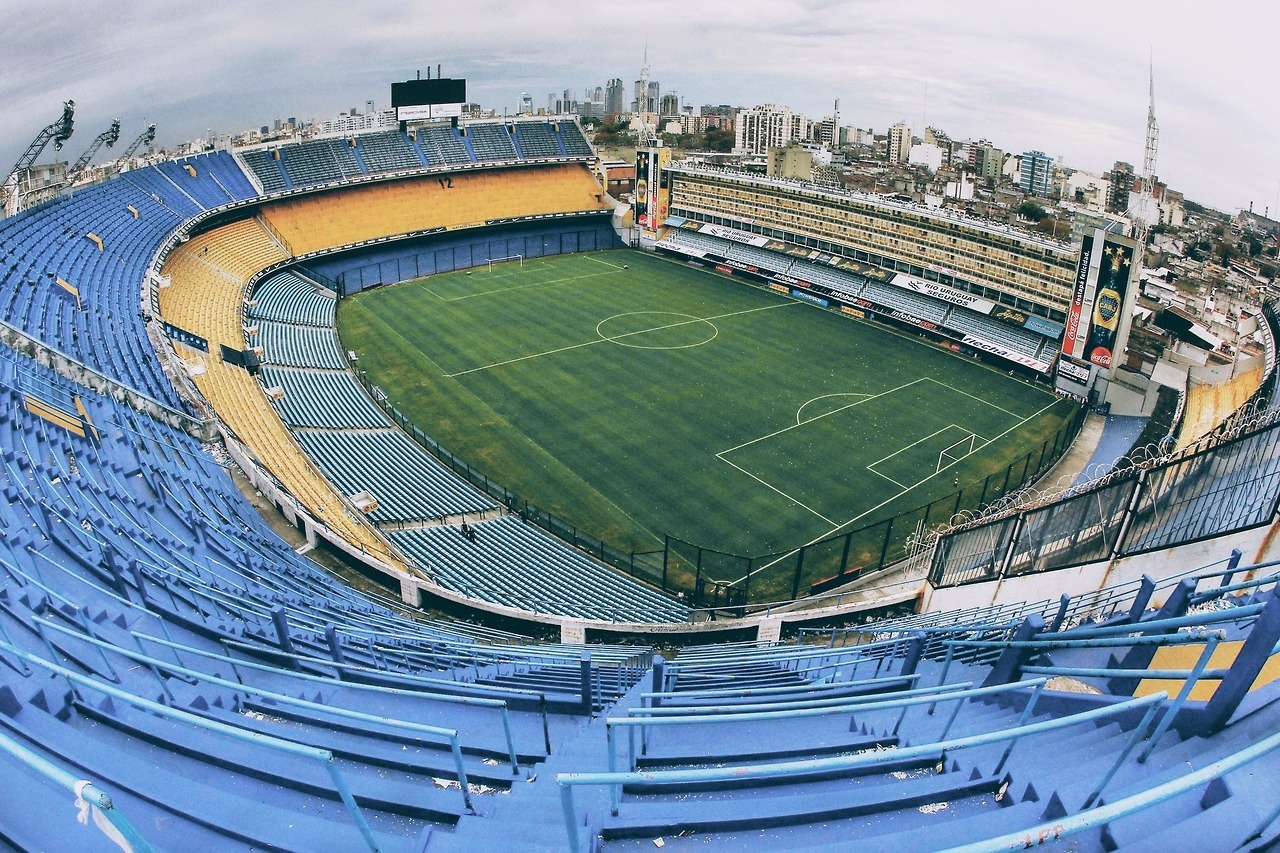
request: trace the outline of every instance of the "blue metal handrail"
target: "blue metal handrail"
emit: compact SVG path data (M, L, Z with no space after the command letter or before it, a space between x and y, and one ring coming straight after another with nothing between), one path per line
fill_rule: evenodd
M954 722L964 701L973 698L988 696L1030 688L1034 696L1044 689L1047 679L1037 678L1006 684L976 688L969 682L958 682L951 685L907 691L890 699L875 696L860 700L856 697L843 698L836 704L814 704L800 708L745 711L736 710L728 714L706 714L690 713L688 709L680 709L684 714L669 716L627 717L623 718L611 717L606 719L607 758L610 771L616 770L616 729L628 728L628 767L633 771L637 767L635 731L640 730L642 751L647 751L650 728L667 726L738 723L839 715L874 711L902 709L891 734L897 735L909 709L914 706L950 701L957 703L940 736L945 738ZM616 814L617 789L613 789L612 800Z
M1181 774L1177 778L1112 802L1015 832L947 849L942 853L996 853L1000 851L1019 851L1104 826L1198 788L1206 783L1232 772L1280 748L1280 733L1269 736L1234 753L1196 770ZM1242 842L1242 848L1259 839L1265 831L1280 815L1280 804L1277 804Z
M505 702L501 697L525 699L539 703L547 753L550 753L549 727L546 696L544 692L514 688L469 684L404 673L396 673L396 677L404 683L492 694L488 696L464 696L441 692L411 691L415 694L431 697L452 696L459 698ZM347 672L386 675L385 671L335 661L304 654L293 653L222 639L222 647L232 650L239 649L247 654L269 652L272 656L309 664L330 667L340 674L334 678L291 671L290 677L319 680L329 683L339 681L346 687L358 686L353 682L342 678L341 673ZM233 665L272 671L273 667L227 655L227 661ZM183 646L179 647L193 654L220 657L215 653ZM161 642L158 638L142 636L149 641ZM358 685L363 688L372 688L377 685Z
M1127 604L1131 604L1141 590L1143 582L1141 578L1119 583L1102 589L1077 595L1069 600L1063 615L1064 622L1085 612L1101 611L1109 607L1114 612Z
M1250 580L1220 585L1204 592L1196 592L1190 598L1190 603L1194 605L1217 599L1222 597L1229 593L1242 591L1248 589L1254 589L1269 584L1280 582L1280 574L1275 573L1259 578L1255 578ZM1243 569L1238 569L1235 571L1245 571L1258 567L1247 567ZM1268 566L1280 563L1280 560L1273 563L1261 564Z
M1179 629L1247 619L1258 615L1263 610L1264 604L1252 604L1209 613L1192 614L1164 619L1106 626L1083 626L1059 632L1054 637L1073 638L1080 635L1092 638L1127 635L1137 632L1148 632Z
M843 668L848 668L847 675L852 677L860 665L875 663L877 673L887 660L903 656L899 654L889 654L869 656L855 655L851 657L832 660L820 656L812 665L788 667L783 670L788 673L806 677L813 673L831 670L835 673L841 672ZM723 671L725 666L732 666L732 661L727 660L719 664L705 663L690 666L681 666L678 661L666 665L664 681L672 684L680 674L697 674L703 678L718 678L730 683L734 679L734 675ZM785 661L749 659L743 662L749 664L772 663L785 663ZM905 639L901 641L905 645L909 640ZM802 658L793 660L806 660Z
M178 644L135 632L133 636L142 650L142 640L230 664L238 680L234 681L158 661L153 666L239 691L303 707L307 706L338 716L369 717L365 721L388 721L383 718L329 705L320 705L251 686L245 683L239 671L239 667L278 674L279 670L267 664L241 660ZM500 711L509 759L514 775L519 773L519 765L510 722L509 709L503 700L440 694L346 681L341 681L341 687L355 691L409 697L420 700L494 709ZM459 773L465 775L462 766L457 730L407 721L395 721L428 734L448 738L455 753ZM304 673L288 672L289 678L333 685L334 679ZM132 659L146 661L153 660L143 652L137 653L115 646L116 651Z
M333 753L329 750L308 746L261 733L244 730L143 698L137 695L67 669L10 644L0 642L0 651L13 655L44 669L66 680L74 693L76 685L94 690L165 718L185 723L269 749L320 762L328 773L342 802L371 850L379 851L380 847L335 760Z
M979 615L985 622L994 619L1017 619L1031 612L1045 612L1052 607L1057 606L1057 602L1046 599L1039 602L980 606L952 611L936 611L874 622L863 625L829 629L800 629L797 644L808 634L831 634L830 646L835 647L836 636L890 633L900 633L959 625Z
M463 791L464 805L470 809L472 805L466 783L466 777L457 730L415 722L389 719L291 697L285 694L256 689L234 681L161 661L140 652L135 652L85 637L64 627L42 620L40 624L94 645L106 646L112 651L146 666L157 679L167 699L172 703L175 698L166 681L160 674L161 669L196 683L204 683L233 690L240 693L252 694L279 704L356 720L363 723L386 724L393 721L396 725L421 734L446 740L450 745ZM512 773L518 773L517 767Z
M766 662L810 658L826 658L853 655L865 656L869 651L895 649L909 639L905 637L882 640L834 650L829 647L793 645L779 645L741 649L683 652L680 657L667 665L685 667L718 665L728 662Z
M92 782L78 778L6 736L0 733L0 751L6 752L45 778L76 795L75 805L78 810L82 804L91 810L94 824L109 838L125 849L140 853L154 853L155 848L139 834L132 824L118 809L109 795ZM103 827L99 818L108 823L111 828ZM124 844L111 837L116 833Z
M913 683L919 680L921 675L915 673L903 675L892 675L859 681L814 683L782 686L762 687L726 688L686 691L663 691L641 692L640 700L647 705L660 704L669 699L688 699L741 698L775 696L781 696L806 692L816 694L846 688L852 685L901 682Z
M1141 645L1155 645L1159 646L1192 644L1204 642L1209 636L1215 635L1221 638L1224 632L1197 631L1193 633L1158 635L1076 638L1060 639L1061 635L1047 635L1043 639L999 641L981 640L948 640L941 643L946 646L960 648L976 647L997 649L1014 648L1034 649L1127 647ZM1131 633L1133 626L1128 626Z
M627 710L628 717L654 719L685 716L694 717L706 715L721 716L771 711L798 710L808 708L819 709L842 708L855 704L868 703L882 703L922 696L935 697L972 686L970 682L958 682L950 685L895 691L891 693L873 693L822 698L818 696L800 699L780 699L775 701L746 704L714 705L690 705L647 707L634 707ZM867 680L856 684L874 684L876 680Z
M879 752L755 765L681 769L660 771L617 771L582 773L558 773L556 779L561 792L562 811L571 853L580 853L580 841L576 829L578 821L572 791L578 785L608 785L613 790L628 784L700 783L779 778L827 771L838 772L932 756L957 750L1018 739L1146 709L1145 717L1130 734L1129 741L1118 760L1095 788L1095 793L1100 793L1128 752L1145 731L1156 707L1168 697L1161 691L1155 694L1081 712L1070 716L957 738ZM613 815L617 813L616 799L611 802Z

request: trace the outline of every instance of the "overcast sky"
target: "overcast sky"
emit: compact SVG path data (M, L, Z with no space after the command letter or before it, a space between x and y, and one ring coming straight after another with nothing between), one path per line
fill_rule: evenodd
M1089 0L1060 4L941 0L653 0L643 3L441 0L349 2L325 0L0 0L5 36L0 52L0 169L7 171L39 129L59 117L63 99L76 100L76 133L59 157L74 160L116 116L123 120L121 147L155 121L160 145L267 124L276 117L326 118L372 98L380 107L389 103L389 84L441 63L446 76L466 77L470 101L514 111L523 90L545 107L547 94L622 78L630 91L647 51L652 78L693 105L782 103L821 119L840 98L842 123L878 131L902 119L918 133L927 122L957 139L985 137L1012 154L1038 148L1076 168L1103 172L1118 158L1142 168L1150 58L1155 66L1156 112L1161 128L1158 175L1193 200L1233 212L1250 204L1280 216L1280 111L1276 107L1277 11L1261 1Z

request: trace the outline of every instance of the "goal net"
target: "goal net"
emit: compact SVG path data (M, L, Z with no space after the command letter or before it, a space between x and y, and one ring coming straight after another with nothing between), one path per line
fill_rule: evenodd
M959 461L972 454L977 448L977 442L981 439L975 434L971 434L940 451L935 470L935 474L941 471L952 463Z
M518 262L520 268L523 268L523 255L519 254L497 258L488 259L487 263L488 271L492 271L495 265L510 262Z

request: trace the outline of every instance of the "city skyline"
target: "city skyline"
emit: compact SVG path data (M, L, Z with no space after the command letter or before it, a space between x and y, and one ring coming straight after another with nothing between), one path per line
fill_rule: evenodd
M57 158L74 160L115 117L123 119L120 148L152 121L159 126L157 144L168 147L206 134L239 132L289 115L322 120L371 99L385 107L391 82L442 65L445 76L467 77L469 99L491 108L515 113L522 90L539 106L547 94L622 79L628 93L647 56L652 79L681 94L687 104L785 105L818 120L840 99L842 123L883 133L900 120L920 135L927 123L956 138L986 138L1010 153L1039 149L1071 168L1103 173L1117 160L1142 163L1150 63L1154 65L1156 114L1162 127L1158 177L1191 199L1230 212L1250 206L1280 215L1280 167L1274 157L1277 119L1256 94L1275 67L1262 28L1239 26L1240 13L1257 13L1257 5L1230 1L1212 17L1187 4L1083 2L1064 15L1021 14L999 4L840 2L645 4L645 16L616 17L578 2L510 6L483 0L463 10L424 9L386 0L360 6L285 2L267 7L241 1L179 9L157 0L129 0L85 8L60 0L36 8L0 0L15 38L0 62L0 91L8 112L0 133L0 168L8 169L39 129L57 117L63 99L77 100L76 133ZM627 21L625 31L599 31L614 19Z

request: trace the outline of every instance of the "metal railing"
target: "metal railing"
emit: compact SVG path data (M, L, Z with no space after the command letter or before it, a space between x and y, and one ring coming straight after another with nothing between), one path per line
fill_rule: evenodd
M45 619L37 619L35 624L51 653L53 648L43 630L51 629L98 647L104 651L109 650L146 667L157 679L166 698L173 703L175 697L161 673L162 669L191 683L203 683L231 690L237 693L252 694L277 704L356 720L365 724L387 724L389 719L301 699L295 699L284 694L255 688L244 684L242 680L233 681L163 661L141 652L136 652L85 636ZM417 733L446 741L449 745L463 789L464 806L472 808L466 782L457 730L407 721L394 721L396 725ZM141 649L141 640L146 639L171 647L184 648L170 643L135 633L131 634ZM514 775L519 773L513 744L510 748ZM510 736L509 725L506 732Z
M617 791L626 784L661 785L665 783L711 783L793 777L822 772L838 772L860 770L883 764L935 756L962 749L998 743L1008 743L995 772L1004 766L1017 742L1022 738L1143 711L1142 720L1130 733L1111 766L1103 775L1090 794L1091 801L1097 799L1148 728L1156 708L1167 698L1167 693L1159 693L1041 722L1028 722L1033 702L1029 700L1021 721L1013 727L948 740L944 737L934 742L871 753L754 765L653 771L615 771L587 773L559 773L555 779L560 788L562 809L570 852L579 853L582 844L577 831L579 820L573 797L573 787L605 785L611 787L611 813L616 815L618 810ZM996 687L959 691L946 695L945 699L962 699L977 695L989 695L1013 689L1031 687L1037 692L1043 688L1044 679ZM906 701L924 704L934 700L928 696ZM635 720L631 724L657 725L659 721ZM791 711L783 714L799 716L807 712ZM871 708L869 703L860 706L863 711Z
M8 643L0 642L0 651L46 670L66 681L72 694L83 701L80 688L93 690L166 719L189 724L206 731L223 735L269 750L316 761L326 770L341 801L370 850L377 851L381 849L330 750L303 745L262 733L248 731L201 717L145 698L67 669Z
M53 783L73 794L76 798L73 805L76 810L86 809L92 817L92 822L108 838L124 849L139 853L152 853L156 849L141 836L129 820L117 808L109 794L91 781L78 778L4 735L0 733L0 752L4 752Z
M331 685L339 682L344 689L393 696L404 696L424 701L491 709L499 712L505 737L505 751L513 768L513 774L518 774L519 770L507 703L500 699L475 696L463 696L360 683L346 679L289 671L289 677L298 680ZM177 658L178 651L229 664L237 680L231 681L156 660L157 667L212 683L217 682L243 692L252 692L260 696L276 696L247 684L241 669L277 674L281 672L278 667L231 657L134 632L133 635L141 650L143 641L170 648ZM457 737L457 730L438 727L429 727L429 733L453 738L450 742L451 750ZM339 671L373 672L361 667L337 664L319 659L308 659L318 663L326 663ZM429 684L430 680L412 676L405 676L406 683ZM541 699L545 704L545 697L534 692L510 691L523 693L535 701ZM116 651L132 657L135 653L113 646ZM341 716L345 713L326 705L322 707ZM289 658L304 659L301 655ZM141 657L147 658L144 650ZM546 722L544 710L544 730Z
M1180 774L1177 778L1112 802L1015 832L947 849L944 853L997 853L1001 851L1019 851L1105 826L1186 793L1249 764L1280 748L1280 734L1273 734L1226 757L1215 761L1199 769ZM1277 803L1242 841L1240 850L1261 839L1266 829L1280 817L1280 803Z
M676 707L699 708L711 706L696 704L697 700L721 700L744 699L763 700L772 697L782 701L787 697L807 694L815 698L825 693L837 693L851 689L872 686L889 687L899 685L905 689L919 681L920 675L912 673L904 675L886 675L861 680L835 681L771 687L722 688L686 691L650 691L639 694L643 706L628 710L628 715L636 715L648 709L662 707L667 708ZM684 700L673 705L671 700Z
M1021 667L1020 674L1050 677L1085 678L1117 678L1183 680L1183 685L1166 710L1138 760L1141 764L1148 758L1162 735L1168 730L1201 679L1224 679L1230 668L1208 670L1208 665L1225 635L1221 630L1209 632L1198 630L1193 632L1148 636L1091 637L1075 639L1050 638L1033 640L987 641L945 641L948 651L939 683L944 684L956 650L979 648L998 650L1017 648L1041 652L1057 649L1082 648L1092 649L1111 648L1131 648L1139 646L1169 647L1183 645L1204 645L1194 667L1188 668L1166 668L1086 667L1059 665L1026 665Z

